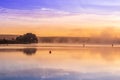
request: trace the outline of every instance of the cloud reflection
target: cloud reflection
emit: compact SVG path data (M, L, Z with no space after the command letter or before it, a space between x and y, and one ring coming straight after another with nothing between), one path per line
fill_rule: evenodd
M119 78L119 75L114 75L106 73L82 73L67 71L56 69L33 69L31 70L25 70L13 72L11 72L13 73L9 72L2 74L0 74L0 79L3 80L119 80L120 76Z

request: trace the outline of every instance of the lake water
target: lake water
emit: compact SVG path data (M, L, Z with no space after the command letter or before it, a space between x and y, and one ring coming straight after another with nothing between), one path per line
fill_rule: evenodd
M111 47L111 45L89 45L85 47L82 47L82 45L72 44L73 45L63 44L32 44L30 45L0 45L0 80L120 80L120 48L119 46ZM50 52L51 50L51 54Z

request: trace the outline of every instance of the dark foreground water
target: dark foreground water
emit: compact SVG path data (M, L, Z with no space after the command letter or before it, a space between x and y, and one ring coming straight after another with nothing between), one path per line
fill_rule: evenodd
M82 46L70 45L52 45L48 44L50 45L1 45L0 48L0 80L120 80L120 48L118 47L112 47L108 45L109 46L105 46L103 45L98 47L94 46L91 46L83 48ZM51 53L48 51L52 51Z

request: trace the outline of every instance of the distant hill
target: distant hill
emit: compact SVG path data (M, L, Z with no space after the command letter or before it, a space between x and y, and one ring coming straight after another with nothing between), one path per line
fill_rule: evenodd
M113 39L111 38L102 38L88 37L39 37L38 39L40 43L80 43L84 44L82 43L95 44L120 44L120 38Z
M40 43L82 43L80 42L84 43L83 42L88 40L90 38L86 37L39 37L38 39Z

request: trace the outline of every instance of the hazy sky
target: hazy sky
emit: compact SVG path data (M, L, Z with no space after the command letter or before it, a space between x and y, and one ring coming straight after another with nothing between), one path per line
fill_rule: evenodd
M91 36L102 35L106 34L107 35L111 35L118 36L120 32L119 33L120 23L120 0L0 0L0 34L22 34L28 32L32 32L38 34L36 35L45 36Z

